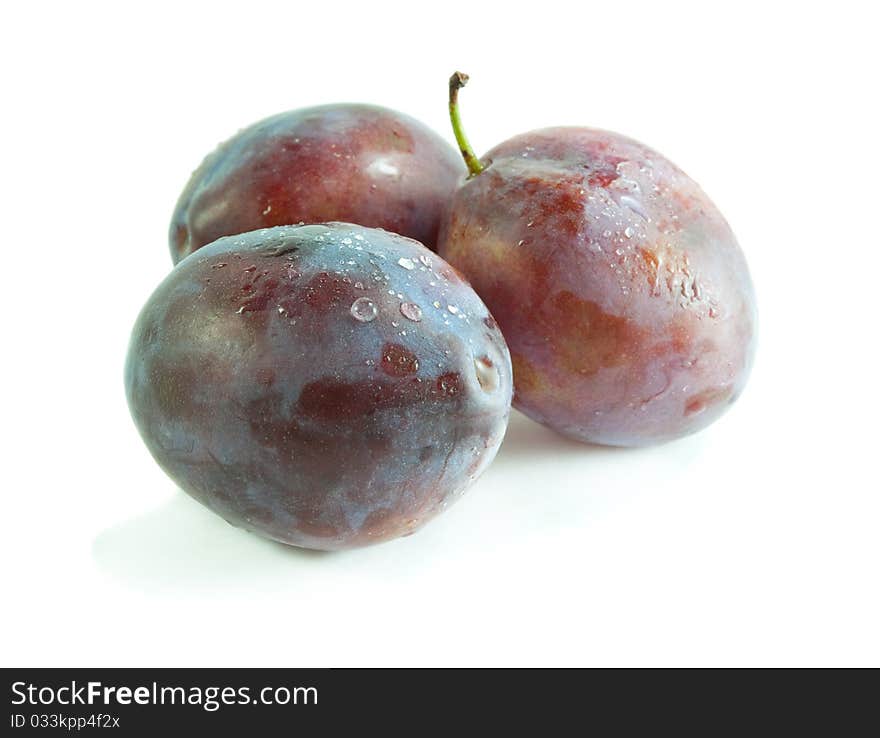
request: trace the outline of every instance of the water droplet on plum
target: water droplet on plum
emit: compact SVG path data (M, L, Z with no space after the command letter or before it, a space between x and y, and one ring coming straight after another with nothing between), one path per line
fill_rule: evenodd
M620 204L626 206L644 220L649 222L650 218L641 202L635 198L629 195L624 195L620 197Z
M474 360L476 376L481 388L486 392L493 392L499 387L499 373L493 362L487 356L482 356Z
M400 313L406 318L414 322L418 322L422 320L422 310L417 304L410 302L403 302L400 306Z
M378 307L372 300L366 297L361 297L353 302L350 309L351 315L360 322L370 322L376 318L378 314Z

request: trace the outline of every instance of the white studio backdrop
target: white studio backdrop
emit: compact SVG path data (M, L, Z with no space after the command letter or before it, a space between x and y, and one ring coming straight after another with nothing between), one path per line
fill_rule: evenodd
M570 3L547 0L539 3L74 3L6 4L0 12L4 250L2 607L0 651L3 666L680 665L875 665L880 661L878 570L877 395L878 205L877 17L866 3ZM587 125L619 131L657 148L698 181L729 219L749 260L758 295L761 337L752 381L731 413L703 433L665 446L630 451L579 446L515 414L497 461L459 504L414 536L380 546L334 555L286 549L234 529L190 500L154 464L127 416L121 372L130 328L142 304L171 266L165 234L173 205L190 172L217 143L255 120L286 109L334 101L366 101L406 111L447 136L446 80L456 68L472 75L461 102L466 126L478 153L519 132L546 125Z

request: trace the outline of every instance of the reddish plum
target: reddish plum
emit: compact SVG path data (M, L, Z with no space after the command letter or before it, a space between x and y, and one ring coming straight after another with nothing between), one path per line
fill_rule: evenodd
M276 115L244 129L216 149L193 174L176 207L168 234L174 263L217 238L271 226L332 221L347 221L393 231L435 247L440 217L464 169L455 149L430 129L409 116L380 107L356 104L339 104L301 109Z
M741 393L749 374L755 345L756 309L753 289L745 259L727 222L697 184L662 155L619 134L586 128L549 128L517 136L492 149L481 161L476 158L461 130L456 94L467 78L457 73L450 81L450 109L454 129L471 174L457 191L441 229L438 252L465 275L498 320L511 351L515 382L515 406L540 422L582 441L631 447L672 439L701 429L719 417Z
M373 543L411 533L457 498L493 459L505 431L512 392L512 373L505 341L481 300L450 266L419 243L386 231L339 223L293 227L277 227L220 239L181 261L156 290L140 314L132 334L125 375L128 402L137 427L155 459L185 491L230 522L287 544L319 549L337 549Z

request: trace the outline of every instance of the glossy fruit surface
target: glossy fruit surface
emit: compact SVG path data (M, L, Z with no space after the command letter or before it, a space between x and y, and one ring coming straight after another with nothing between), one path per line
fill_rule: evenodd
M193 174L176 207L169 230L169 242L174 263L220 237L278 225L346 221L389 230L418 240L431 248L435 247L440 217L464 168L456 150L430 129L409 116L380 107L356 104L337 104L295 110L270 117L239 132L212 152Z
M438 252L468 278L500 324L513 358L516 406L534 419L582 441L630 447L668 440L699 430L718 418L743 390L752 363L756 325L755 297L745 259L725 219L692 179L657 152L618 134L585 128L550 128L518 136L493 149L482 160L481 171L468 179L457 192L441 232Z
M125 374L128 401L135 423L155 459L186 492L232 523L285 543L317 549L335 549L368 544L411 533L459 496L493 459L506 429L512 391L510 358L500 331L475 293L443 260L414 241L380 230L333 223L266 229L219 240L182 261L159 286L142 310L132 334Z

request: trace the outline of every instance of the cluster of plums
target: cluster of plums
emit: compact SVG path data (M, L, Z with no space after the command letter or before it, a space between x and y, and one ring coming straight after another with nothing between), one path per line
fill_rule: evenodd
M462 132L456 98L467 77L456 73L450 81L450 112L460 153L417 120L375 106L343 104L303 109L271 117L238 133L207 157L186 186L173 215L169 237L174 268L151 296L133 328L125 372L128 402L138 429L157 462L185 491L230 522L282 542L317 549L337 549L378 542L411 533L457 498L491 462L504 437L511 402L530 417L570 437L590 443L638 447L698 431L720 416L741 392L749 372L755 339L755 302L747 265L727 222L698 186L666 158L629 138L600 130L572 127L549 128L516 136L477 159Z

